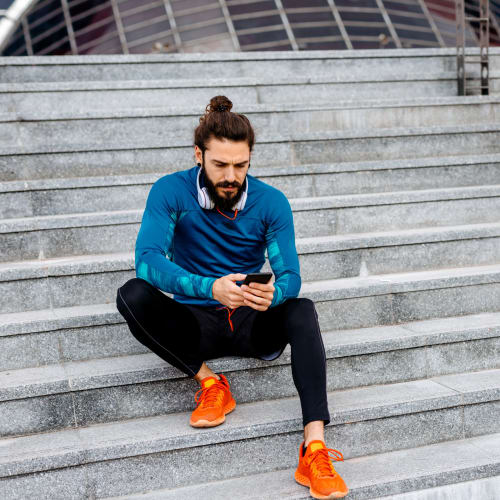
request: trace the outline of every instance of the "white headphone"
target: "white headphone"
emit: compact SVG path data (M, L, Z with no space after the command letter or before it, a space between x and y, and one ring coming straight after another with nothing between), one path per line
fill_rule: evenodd
M205 209L213 209L215 205L209 195L208 191L206 187L200 187L200 176L202 169L200 165L197 176L197 181L198 201L201 207ZM249 179L245 178L245 188L242 194L240 200L231 208L234 210L242 211L244 207L247 199L248 187L248 180Z

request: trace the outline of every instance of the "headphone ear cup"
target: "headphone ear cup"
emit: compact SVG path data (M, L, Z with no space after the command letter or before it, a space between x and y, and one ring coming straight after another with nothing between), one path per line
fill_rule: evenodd
M236 206L236 207L238 210L242 210L244 207L246 202L247 196L247 195L246 191L243 191L241 197Z
M209 195L208 191L206 187L202 187L204 188L201 188L201 195L199 195L199 201L201 206L206 209L210 209L214 208L214 204L211 199Z
M211 209L215 206L214 205L208 193L208 191L206 187L201 188L200 185L199 180L201 172L201 168L198 172L197 181L198 198L198 202L201 207L205 209Z

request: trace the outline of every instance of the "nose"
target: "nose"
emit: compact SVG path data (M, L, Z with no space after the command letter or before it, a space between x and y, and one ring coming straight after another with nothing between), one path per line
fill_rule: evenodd
M236 181L235 169L233 166L229 166L226 170L225 175L225 182L232 183Z

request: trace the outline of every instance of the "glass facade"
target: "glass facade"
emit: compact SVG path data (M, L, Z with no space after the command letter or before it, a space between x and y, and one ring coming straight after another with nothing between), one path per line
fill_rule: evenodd
M455 22L455 2L451 0L175 0L142 1L138 0L42 0L37 2L23 19L4 50L3 55L42 55L135 53L288 50L367 49L382 48L451 47L456 45ZM500 0L492 0L490 4L490 46L500 45ZM479 30L476 23L469 22L466 32L466 46L478 45ZM466 1L466 15L478 16L478 1Z

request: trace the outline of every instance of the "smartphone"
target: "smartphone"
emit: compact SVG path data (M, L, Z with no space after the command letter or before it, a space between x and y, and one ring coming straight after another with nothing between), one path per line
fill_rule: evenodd
M273 274L270 272L261 272L257 273L251 273L247 274L245 279L242 284L248 285L252 282L260 283L265 284L269 282Z

